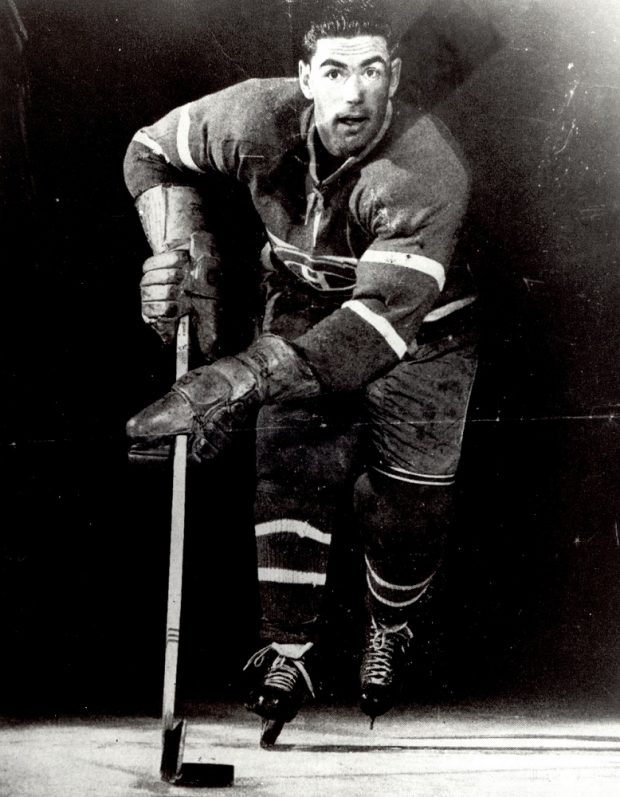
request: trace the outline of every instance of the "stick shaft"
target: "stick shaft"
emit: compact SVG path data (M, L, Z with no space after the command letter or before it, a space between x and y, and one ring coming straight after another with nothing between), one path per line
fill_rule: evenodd
M163 728L169 730L174 726L174 720L181 608L183 573L183 563L187 454L187 436L183 435L175 437L173 470L171 526L168 589L163 697ZM176 376L177 380L188 371L189 340L188 316L180 318L177 335Z

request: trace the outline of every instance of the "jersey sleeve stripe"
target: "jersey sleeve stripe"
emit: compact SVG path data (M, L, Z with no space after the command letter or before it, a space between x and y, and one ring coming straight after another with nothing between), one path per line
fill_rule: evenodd
M368 249L362 257L361 261L399 266L413 269L419 271L428 275L435 279L439 286L442 291L445 283L445 270L442 264L422 255L408 253L388 251L383 251Z
M470 295L462 299L456 300L433 310L424 317L423 321L424 323L437 321L473 303L477 297L473 295Z
M137 143L141 144L151 150L155 154L163 158L168 164L170 161L160 144L149 137L144 131L140 130L134 135L132 140Z
M191 123L188 104L180 108L180 114L177 129L177 149L179 157L184 166L194 171L203 172L195 162L191 154L189 142L190 124Z
M401 360L407 352L408 346L396 331L392 325L384 318L371 310L359 300L354 299L346 302L341 306L354 312L375 329L384 339Z

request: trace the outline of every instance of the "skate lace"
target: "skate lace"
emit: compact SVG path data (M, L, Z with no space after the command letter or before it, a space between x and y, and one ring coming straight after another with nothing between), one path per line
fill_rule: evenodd
M315 692L311 679L302 659L295 659L278 654L273 660L263 680L264 685L291 693L296 685L300 675L301 675L311 695L315 699ZM246 670L252 666L259 668L263 667L266 662L268 654L274 652L272 645L267 645L252 655L243 670Z
M393 672L395 657L399 654L404 654L413 635L407 624L394 628L381 626L373 620L365 653L363 665L365 681L380 684L390 680Z

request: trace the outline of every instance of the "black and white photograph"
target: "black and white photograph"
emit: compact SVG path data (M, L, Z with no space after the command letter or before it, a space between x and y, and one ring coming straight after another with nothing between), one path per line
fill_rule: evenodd
M620 764L620 2L604 0L0 0L0 220L3 299L0 582L3 641L0 669L0 797L140 797L195 794L462 797L618 797Z

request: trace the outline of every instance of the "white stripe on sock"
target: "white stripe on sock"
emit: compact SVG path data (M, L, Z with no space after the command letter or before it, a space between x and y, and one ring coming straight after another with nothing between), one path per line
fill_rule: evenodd
M257 537L271 534L284 533L295 533L301 538L309 538L326 545L331 544L331 534L320 531L307 522L293 519L283 518L260 523L255 526L255 534Z
M421 590L416 596L409 600L400 602L391 601L377 593L370 580L369 574L367 574L367 583L370 591L376 600L385 605L395 608L403 608L411 605L419 600L427 590L428 586Z
M397 585L389 582L381 578L372 567L367 556L365 556L365 560L368 571L379 586L398 591L409 591L421 588L427 586L435 575L436 571L433 571L428 578L419 583L411 585Z
M298 571L290 569L264 567L258 567L258 580L261 582L268 582L290 584L320 586L325 585L326 581L326 574L324 573Z

